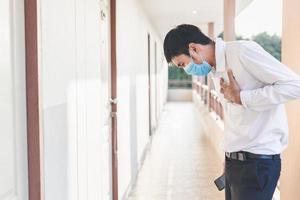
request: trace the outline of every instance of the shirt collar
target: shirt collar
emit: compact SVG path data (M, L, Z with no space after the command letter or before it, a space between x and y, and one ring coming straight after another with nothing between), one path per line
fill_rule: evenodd
M225 67L226 63L225 52L226 47L226 43L220 38L216 38L215 45L215 50L216 66L216 70L217 74L219 72L223 72L227 69Z

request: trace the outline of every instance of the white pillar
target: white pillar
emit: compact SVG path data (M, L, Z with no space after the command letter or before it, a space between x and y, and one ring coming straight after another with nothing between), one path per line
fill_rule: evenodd
M226 41L230 41L235 40L235 0L224 0L224 40Z
M286 105L288 117L289 125L289 143L288 147L285 151L282 166L282 171L280 185L281 199L284 200L296 199L300 197L300 192L299 188L300 182L300 125L299 121L300 111L300 101L294 101ZM294 71L300 74L300 62L299 58L300 46L300 14L299 10L300 2L297 0L283 0L283 17L282 24L283 22L282 39L282 62L292 69Z

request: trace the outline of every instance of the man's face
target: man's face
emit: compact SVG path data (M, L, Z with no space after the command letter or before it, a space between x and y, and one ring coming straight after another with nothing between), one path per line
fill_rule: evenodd
M180 68L183 68L188 65L191 61L191 57L184 54L179 54L181 55L176 56L172 59L172 63L176 66Z
M192 56L184 55L186 54L181 54L172 58L172 63L176 66L180 68L184 68L186 66L193 60L195 63L200 64L203 62L201 57L200 54L204 55L204 46L199 44L194 43L190 43L189 46L189 54Z

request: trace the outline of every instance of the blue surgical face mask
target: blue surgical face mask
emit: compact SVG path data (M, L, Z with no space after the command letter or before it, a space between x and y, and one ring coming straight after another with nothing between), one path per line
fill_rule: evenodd
M202 62L201 64L197 64L193 62L193 60L185 67L184 68L185 72L190 75L203 76L204 76L208 75L211 70L212 70L212 66L202 58L202 56L201 55Z

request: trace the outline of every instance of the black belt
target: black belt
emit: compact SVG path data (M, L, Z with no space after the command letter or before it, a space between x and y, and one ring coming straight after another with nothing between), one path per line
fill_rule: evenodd
M241 152L231 152L233 153L226 152L225 155L228 159L243 161L245 161L249 159L265 159L276 160L280 159L280 154L272 155L252 154L254 153L245 152L239 151Z

